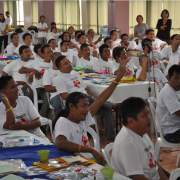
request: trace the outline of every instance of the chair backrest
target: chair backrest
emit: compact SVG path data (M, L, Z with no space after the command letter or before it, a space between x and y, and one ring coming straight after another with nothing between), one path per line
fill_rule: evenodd
M93 139L94 147L99 153L100 151L100 140L99 136L93 128L89 127L88 126L87 132L92 138Z
M162 133L161 132L161 128L160 128L158 120L156 120L156 106L157 102L155 97L149 97L148 100L148 102L152 118L153 122L152 122L155 129L155 134L157 138L158 136L158 132Z
M111 156L113 145L113 143L110 143L106 145L102 150L103 155L109 167L110 166L111 168Z
M177 180L180 176L180 168L178 168L176 169L171 172L169 180Z

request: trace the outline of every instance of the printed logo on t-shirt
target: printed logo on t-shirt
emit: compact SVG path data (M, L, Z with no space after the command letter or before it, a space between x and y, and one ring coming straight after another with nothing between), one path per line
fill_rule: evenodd
M73 81L74 87L80 88L80 81L79 80L75 80Z
M24 123L30 122L26 119L26 114L24 114L16 116L16 120L19 122Z

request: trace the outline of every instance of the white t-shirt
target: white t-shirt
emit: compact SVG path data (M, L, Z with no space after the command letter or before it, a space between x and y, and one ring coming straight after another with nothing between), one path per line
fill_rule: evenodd
M17 48L16 48L14 52L18 55L19 55L19 49L22 45L26 45L24 43L23 44L19 44ZM29 47L32 52L33 54L34 52L34 47L35 46L31 45Z
M167 76L169 68L173 65L176 64L180 64L180 48L178 48L176 52L172 52L172 48L170 47L169 47L165 50L163 51L165 51L164 54L165 56L166 54L166 56L169 60L169 62L166 68L165 73Z
M68 119L64 117L60 117L56 123L54 130L54 134L55 138L56 138L61 135L66 137L68 141L81 145L89 145L87 133L87 128L90 126L95 124L95 120L94 119L91 115L89 111L88 114L86 116L85 120L78 123L73 122Z
M9 75L13 76L14 80L17 81L23 81L27 83L28 82L27 75L25 74L21 74L18 72L20 68L21 69L24 65L25 67L28 62L29 64L29 61L26 62L21 60L15 60L13 61L4 67L3 71ZM29 60L32 61L34 60Z
M175 112L180 110L180 100L178 96L176 91L168 84L166 84L162 90L161 90L157 100L156 117L157 119L160 123L160 125L163 131L163 134L173 133L178 130L180 129L180 117L175 114Z
M117 38L119 39L117 39L114 41L112 41L112 48L114 48L118 46L120 46L121 40L122 39Z
M159 179L159 175L157 169L156 163L154 155L154 147L150 139L146 133L143 137L142 137L128 128L123 126L119 133L118 134L113 145L112 156L112 166L115 170L116 171L123 175L127 176L136 175L143 175L150 180L157 180Z
M59 74L59 70L54 70L56 69L48 68L50 69L46 69L44 73L43 77L42 81L43 79L43 86L49 85L53 85L53 78L54 78Z
M30 61L24 66L28 68L33 68L40 72L42 76L40 80L39 78L39 80L34 77L33 84L35 88L38 88L43 86L42 83L42 79L44 75L45 70L50 69L54 68L53 67L53 65L51 61L49 63L42 61L38 61L32 60L34 61Z
M152 40L152 46L153 52L159 52L159 54L161 50L161 46L165 44L167 44L167 43L157 38L155 38L153 42ZM143 49L142 48L142 44L140 44L142 43L138 44L138 49L142 51Z
M129 41L129 44L127 49L129 49L134 50L138 48L138 47L135 41Z
M5 29L7 25L6 21L4 22L0 22L0 36L4 36L2 33Z
M150 72L151 73L147 72L146 80L154 81L154 77L155 79L155 81L160 88L162 88L167 81L168 81L164 74L161 72L161 70L155 67L154 66L154 71L152 67L151 66ZM136 78L138 78L142 70L142 66L141 68L140 66L136 73Z
M15 103L17 103L15 108L13 108L13 112L15 116L15 120L16 122L21 121L31 121L35 119L40 117L39 113L38 112L32 102L28 97L24 96L19 96ZM0 122L0 129L3 129L3 126L6 120L6 109L3 103L1 101L0 106L0 117L1 115ZM38 128L33 129L28 131L39 136L40 129Z
M6 23L6 24L11 25L12 25L12 17L10 16L5 19Z
M43 23L38 23L37 26L38 29L44 29L48 28L48 26L45 22ZM44 39L47 35L47 32L43 31L39 31L38 33L38 37L41 38L43 37Z
M55 86L57 91L58 92L52 93L51 94L51 98L57 95L62 93L66 93L79 92L86 93L85 89L86 87L82 80L80 76L77 72L71 71L71 73L61 73L59 70L59 75L58 75L54 78L53 79L53 86Z
M73 65L74 61L73 63L74 57L75 55L76 57L76 54L74 50L75 49L69 49L67 50L69 51L65 52L60 51L61 54L65 56L66 56L66 57Z
M7 55L14 55L15 53L15 51L17 47L16 45L15 47L13 43L10 43L6 48L4 51L5 51Z
M96 66L98 62L97 63L98 59L97 58L90 56L90 60L84 59L83 57L79 58L77 58L76 66L83 67L84 68L95 69Z
M109 59L108 61L105 61L100 58L98 59L96 64L94 64L93 69L93 70L97 72L104 73L107 71L112 74L113 72L113 61Z

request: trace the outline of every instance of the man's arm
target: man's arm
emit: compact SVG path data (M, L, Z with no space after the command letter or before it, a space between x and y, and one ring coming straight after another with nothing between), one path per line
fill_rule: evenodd
M138 77L137 76L137 80L141 81L145 81L147 77L148 62L148 61L147 57L144 56L142 60L142 69Z
M101 153L97 152L94 148L88 146L84 146L68 141L66 137L62 135L59 135L56 139L55 143L57 147L61 150L65 150L66 151L79 153L80 152L87 152L92 153L93 157L94 156L98 163L103 164L105 163L103 162L105 162L103 157Z

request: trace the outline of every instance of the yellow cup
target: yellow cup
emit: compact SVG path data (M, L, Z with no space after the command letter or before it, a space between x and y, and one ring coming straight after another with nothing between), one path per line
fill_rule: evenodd
M40 162L44 163L48 162L48 160L49 152L51 151L47 150L40 150L39 149L38 154L40 158Z

